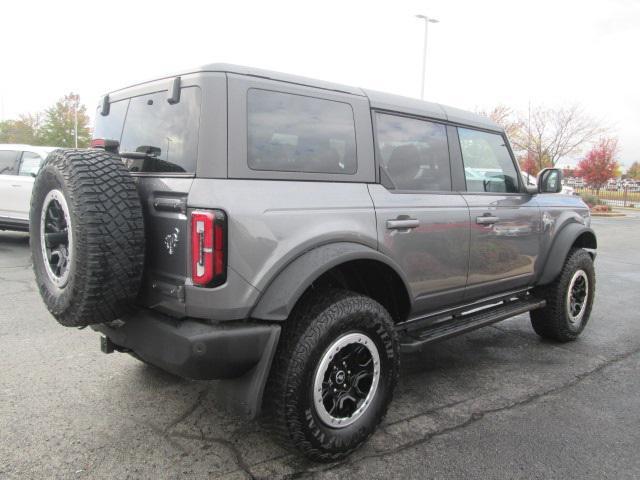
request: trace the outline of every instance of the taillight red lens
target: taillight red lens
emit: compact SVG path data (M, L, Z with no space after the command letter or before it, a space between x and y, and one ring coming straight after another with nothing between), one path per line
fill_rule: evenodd
M224 248L224 223L222 220L214 222L214 248L213 257L214 277L225 274L224 273L225 253Z
M118 153L119 146L119 142L116 140L110 139L96 138L91 140L90 144L90 148L103 149L106 151L113 153Z
M192 280L194 284L204 286L214 286L223 283L226 275L225 240L225 232L226 222L224 213L219 211L194 211L191 215L191 236Z

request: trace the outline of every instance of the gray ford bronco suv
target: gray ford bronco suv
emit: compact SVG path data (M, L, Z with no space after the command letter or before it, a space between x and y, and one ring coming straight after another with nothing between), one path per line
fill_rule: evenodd
M594 299L596 238L590 226L590 212L580 198L561 194L561 171L549 168L540 173L536 187L525 185L503 129L485 118L447 106L283 74L230 65L216 64L109 92L99 105L91 150L55 150L47 158L35 181L30 210L31 248L36 279L45 304L60 324L71 327L89 326L100 333L103 352L121 351L177 375L195 379L222 379L217 390L228 405L251 417L262 416L276 435L311 458L323 461L343 458L367 440L386 413L399 375L401 352L416 352L434 342L530 311L533 329L542 337L562 342L576 339L588 321Z

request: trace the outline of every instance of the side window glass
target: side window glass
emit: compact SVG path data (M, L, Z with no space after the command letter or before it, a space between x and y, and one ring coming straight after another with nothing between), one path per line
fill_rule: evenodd
M286 93L256 89L250 89L247 95L248 165L251 169L256 170L341 174L353 174L357 171L356 154L355 124L352 107L347 103Z
M434 191L452 191L448 143L445 125L427 121L387 114L378 113L376 117L377 139L381 165L393 183L396 189L407 190Z
M18 157L19 152L11 150L0 150L0 175L15 175L15 164Z
M464 128L458 128L460 143L464 165L467 191L471 192L518 193L519 187L516 169L504 140L501 135Z
M42 159L37 153L25 151L23 152L19 170L19 175L24 176L36 176L39 170Z

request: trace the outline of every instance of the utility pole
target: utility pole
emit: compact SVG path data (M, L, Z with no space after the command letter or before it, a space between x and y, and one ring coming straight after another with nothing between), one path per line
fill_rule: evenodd
M428 35L428 27L429 23L439 23L439 20L425 16L426 15L417 14L416 17L424 20L425 24L424 36L423 51L422 73L421 90L421 99L424 99L425 92L426 72L427 49Z

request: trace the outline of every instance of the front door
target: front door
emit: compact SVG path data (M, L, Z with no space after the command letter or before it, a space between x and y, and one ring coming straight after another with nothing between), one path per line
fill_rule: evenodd
M525 193L513 159L504 137L499 134L464 128L458 128L459 143L464 167L467 191L463 195L469 207L471 229L468 284L464 299L471 300L495 293L526 286L533 280L535 264L540 247L540 210L533 195Z
M434 122L384 113L375 113L375 124L378 161L381 169L382 183L368 186L375 207L380 250L395 260L404 271L410 284L412 299L414 303L414 315L462 301L466 284L469 246L469 213L463 196L452 191L451 172L446 125Z

